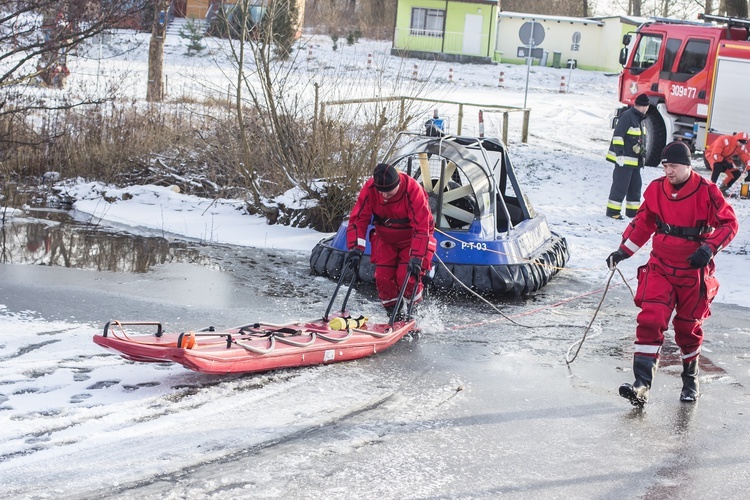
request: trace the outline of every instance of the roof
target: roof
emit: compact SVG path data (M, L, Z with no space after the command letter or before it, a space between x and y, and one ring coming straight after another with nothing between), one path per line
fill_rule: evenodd
M591 19L604 21L609 20L619 20L622 24L626 24L635 26L639 26L642 24L651 20L650 18L637 16L627 16L618 15L614 16L600 16L592 17Z
M605 23L599 20L592 18L585 18L562 16L554 16L538 14L522 13L502 11L498 13L498 18L506 17L507 18L518 18L522 19L564 22L587 24L591 24L599 26L604 26Z
M445 0L447 4L448 3L461 3L480 4L493 5L493 6L497 5L497 0Z

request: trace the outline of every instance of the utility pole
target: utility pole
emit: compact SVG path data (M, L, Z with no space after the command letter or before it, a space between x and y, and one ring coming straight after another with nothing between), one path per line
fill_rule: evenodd
M148 72L147 93L146 100L150 102L161 102L164 96L163 81L163 71L164 47L168 17L169 0L155 0L155 11L149 48L149 61Z

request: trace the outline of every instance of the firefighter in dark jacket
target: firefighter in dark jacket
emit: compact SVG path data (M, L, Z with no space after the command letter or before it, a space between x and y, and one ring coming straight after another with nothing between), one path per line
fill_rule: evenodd
M364 252L368 227L372 223L375 229L370 233L371 261L375 266L375 281L379 297L389 317L393 314L404 279L410 279L404 294L405 301L411 300L413 292L415 303L421 300L423 286L422 277L431 267L431 261L436 248L436 242L433 236L434 222L425 190L416 180L391 165L383 163L377 165L371 178L365 183L351 212L347 230L347 246L349 250L346 261L356 269ZM402 312L397 311L397 320ZM415 282L418 288L414 292Z
M649 109L649 97L645 94L639 94L636 99L633 107L627 110L620 116L616 125L606 159L614 164L612 183L607 205L606 216L616 219L623 219L621 212L623 200L626 200L625 211L628 217L634 217L640 206L642 182L641 171L643 164L643 159L646 131L642 123Z
M630 257L653 237L651 254L647 263L639 268L637 273L638 285L634 301L641 310L637 317L636 336L633 366L635 382L623 384L619 390L620 395L637 407L646 404L671 314L675 312L672 322L675 342L680 349L683 367L680 401L693 402L699 397L698 360L703 340L702 322L710 315L710 305L718 290L719 284L714 275L715 267L713 257L731 242L739 229L736 215L716 185L709 182L691 169L690 150L686 144L676 141L667 145L662 152L662 160L665 176L652 181L645 190L643 205L625 230L619 248L606 259L611 270L621 261Z

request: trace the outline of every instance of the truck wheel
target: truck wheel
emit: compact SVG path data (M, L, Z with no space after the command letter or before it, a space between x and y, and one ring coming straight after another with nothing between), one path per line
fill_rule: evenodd
M644 164L647 166L659 166L661 159L661 153L666 144L666 130L661 117L657 111L650 111L646 116L643 122L647 133L645 145L646 145L646 154L644 158Z

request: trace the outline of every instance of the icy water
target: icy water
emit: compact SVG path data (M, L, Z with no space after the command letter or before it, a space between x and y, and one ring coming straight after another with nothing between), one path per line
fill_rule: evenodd
M566 351L582 335L601 298L601 287L575 281L575 274L563 272L533 298L497 304L507 318L471 297L430 297L417 314L422 331L375 356L348 363L241 376L207 376L167 363L131 363L94 345L91 339L109 319L161 321L167 330L233 326L259 320L307 319L322 316L336 284L309 274L308 255L169 240L161 236L132 235L125 229L83 226L68 212L50 211L4 225L0 247L0 473L6 494L15 498L394 498L737 498L743 498L749 475L750 332L747 309L717 305L706 325L706 343L701 364L703 396L695 406L679 403L679 365L674 344L668 342L647 410L634 410L616 394L618 385L629 380L635 309L624 285L611 289L576 362L565 364ZM351 298L351 312L384 319L370 287L359 287Z

